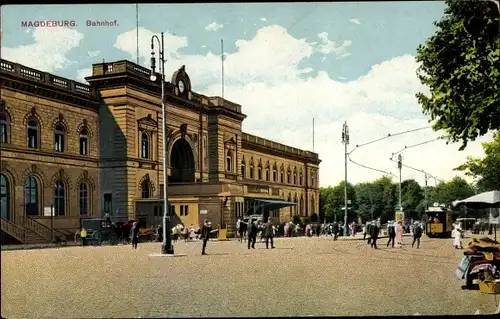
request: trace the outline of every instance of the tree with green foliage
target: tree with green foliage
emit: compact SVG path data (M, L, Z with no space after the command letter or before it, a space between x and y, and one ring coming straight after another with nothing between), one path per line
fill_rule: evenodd
M340 221L341 220L343 221L344 214L342 208L344 205L345 198L344 197L344 181L342 181L334 187L325 187L320 189L320 202L323 206L319 209L326 215L324 215L328 223L336 219ZM347 183L348 200L351 200L351 205L349 205L348 218L351 219L355 214L353 210L356 208L356 193L352 184Z
M496 133L494 136L494 140L490 142L482 143L483 149L485 153L485 158L480 158L468 157L467 162L454 169L463 172L467 175L475 178L477 183L478 191L500 190L500 133Z
M448 1L444 17L439 21L434 23L438 29L436 33L427 40L425 44L418 47L416 60L421 63L417 74L420 80L430 91L428 95L421 92L416 95L418 100L422 107L424 114L430 115L434 130L443 130L448 140L455 142L462 141L461 151L467 146L467 142L485 134L490 130L500 130L500 44L499 33L500 16L497 5L490 1L473 0L469 1Z
M424 200L424 195L422 187L413 179L411 179L402 181L402 203L403 209L405 213L405 217L408 218L419 219L421 216L417 210L418 205Z

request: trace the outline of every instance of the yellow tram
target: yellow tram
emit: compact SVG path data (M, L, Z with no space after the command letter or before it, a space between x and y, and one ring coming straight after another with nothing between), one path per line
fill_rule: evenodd
M435 207L429 207L425 212L429 219L426 224L426 228L425 230L428 237L433 238L451 238L451 235L453 227L453 222L452 215L451 211L445 208L435 204Z

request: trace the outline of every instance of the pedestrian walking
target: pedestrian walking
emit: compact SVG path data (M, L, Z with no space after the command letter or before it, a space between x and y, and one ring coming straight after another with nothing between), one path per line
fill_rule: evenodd
M274 247L275 249L273 240L274 234L273 225L270 217L268 220L264 228L265 235L266 249L270 248L269 247L269 240L271 243L271 248L274 249Z
M377 245L376 242L378 238L379 234L379 232L380 228L379 228L378 224L374 223L376 224L372 225L371 232L370 237L371 235L371 247L377 249Z
M396 243L400 249L401 247L402 249L402 243L403 239L404 229L402 225L402 221L398 221L395 227L396 233L396 238L395 236Z
M422 235L422 228L419 222L415 222L413 226L413 239L412 248L413 248L415 243L417 243L417 248L419 248L420 244L420 239Z
M248 225L248 249L252 248L255 249L256 237L257 237L258 229L257 221L255 221L249 220Z
M453 245L455 249L462 249L461 236L461 230L459 226L455 224L452 233L453 239L454 237Z
M337 222L334 222L332 226L334 238L334 241L338 240L339 228L339 226Z
M206 246L208 241L210 237L211 230L211 226L207 219L205 219L201 230L202 244L202 255L207 255L206 252Z
M133 249L137 249L139 240L139 228L137 224L137 222L134 222L130 232L130 235Z
M388 224L388 234L389 240L387 244L387 248L392 242L392 248L394 248L395 242L396 232L394 222L390 221Z

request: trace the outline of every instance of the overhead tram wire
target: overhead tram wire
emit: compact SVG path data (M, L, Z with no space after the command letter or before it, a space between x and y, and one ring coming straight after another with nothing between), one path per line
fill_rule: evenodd
M382 173L386 175L390 175L394 177L396 177L396 175L390 172L388 172L378 169L366 166L366 165L361 164L354 161L350 158L350 154L348 154L348 158L350 162L354 164L364 168L367 169L375 171Z
M396 136L401 135L426 129L431 128L431 126L427 126L419 128L410 130L409 130L392 134L390 133L386 136L360 145L356 145L356 147L348 153L351 154L357 149L374 143L375 143L391 137L395 137Z
M382 170L367 166L356 162L351 159L350 156L355 150L364 146L378 142L388 138L413 132L421 130L430 128L430 126L426 126L419 128L405 131L392 134L389 133L387 136L368 142L360 145L356 145L356 147L348 153L348 158L350 162L363 168L375 171L388 175L395 177L397 177L395 174Z
M433 139L416 144L408 146L404 145L406 146L402 149L396 152L393 152L391 156L391 161L393 157L399 154L408 149L412 148L426 144L437 141L443 138L439 137L434 139Z

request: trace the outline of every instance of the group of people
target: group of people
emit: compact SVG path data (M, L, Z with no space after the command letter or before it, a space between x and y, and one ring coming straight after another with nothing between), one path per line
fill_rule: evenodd
M242 242L247 240L248 244L247 245L248 249L255 249L255 246L258 234L261 233L261 241L265 240L267 250L269 247L269 243L271 244L271 248L274 249L274 238L277 233L277 229L272 223L271 218L268 218L267 222L263 223L258 219L249 219L246 223L244 220L238 219L236 223L236 228L238 235L238 241Z
M401 221L396 222L394 221L389 221L387 227L388 241L386 245L388 248L391 244L392 249L395 247L402 248L403 242L403 236L405 232L405 227ZM377 241L379 237L381 225L380 224L380 220L376 221L371 221L366 224L364 234L364 239L366 239L366 235L369 235L370 237L367 242L372 248L377 249ZM412 249L417 244L417 248L420 248L420 241L423 231L423 225L419 222L414 222L411 227L413 235Z

